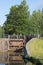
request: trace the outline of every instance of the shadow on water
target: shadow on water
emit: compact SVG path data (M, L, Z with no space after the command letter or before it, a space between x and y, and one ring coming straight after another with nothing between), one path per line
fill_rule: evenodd
M25 62L25 64L29 63L33 63L28 65L43 65L43 59L37 59L33 57L23 57L23 58Z

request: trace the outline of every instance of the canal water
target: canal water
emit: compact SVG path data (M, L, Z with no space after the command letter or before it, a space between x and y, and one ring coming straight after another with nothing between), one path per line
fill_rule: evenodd
M17 54L14 52L0 52L0 65L38 65L43 65L43 61L42 59L42 64L40 62L37 58L37 61L35 58L31 57L28 59L25 55L25 57L21 55L20 56L18 52Z
M1 52L0 55L0 65L25 65L25 63L22 57L23 56L16 56L14 52Z

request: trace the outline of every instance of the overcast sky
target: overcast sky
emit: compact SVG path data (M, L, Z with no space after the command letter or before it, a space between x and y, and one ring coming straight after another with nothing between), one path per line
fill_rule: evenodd
M15 5L19 5L20 4L22 0L0 0L0 25L2 26L6 19L5 15L9 13L9 10L11 6ZM37 10L40 9L40 11L43 7L43 0L26 0L29 7L30 13L34 12L33 11L33 10Z

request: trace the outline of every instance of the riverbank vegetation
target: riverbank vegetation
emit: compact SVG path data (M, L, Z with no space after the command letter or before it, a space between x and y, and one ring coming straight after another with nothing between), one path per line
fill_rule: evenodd
M25 35L29 36L27 35L37 37L38 35L38 38L34 38L34 40L30 42L29 47L28 45L29 49L30 52L31 56L30 58L29 56L29 60L34 63L35 61L36 65L41 65L40 64L41 62L43 65L43 38L39 38L39 37L43 37L43 7L41 11L39 9L38 11L34 10L31 15L31 12L30 14L29 8L26 2L26 0L24 0L20 3L22 4L12 6L10 9L9 14L6 15L6 20L4 24L3 23L3 27L0 27L0 37L3 37L3 32L6 36L6 34L9 35L18 34L19 35L20 34ZM4 33L3 31L4 29ZM3 28L3 29L2 30L2 28ZM39 63L39 64L38 64L38 63Z
M27 47L29 47L29 50L26 52L30 51L30 55L31 55L29 58L30 61L34 64L39 65L37 64L42 65L43 65L43 39L34 38L34 40L30 41L30 42Z
M29 47L30 52L33 57L36 57L42 59L43 57L43 39L40 39L34 38L34 40L30 42Z
M15 34L19 34L28 35L32 35L37 36L38 34L38 37L42 35L43 35L43 8L40 12L40 10L36 11L35 9L31 15L29 9L29 8L26 2L26 0L23 0L20 5L15 5L10 8L10 10L9 14L6 15L6 20L3 26L5 31L5 34L9 35L10 33L10 35Z
M3 31L1 25L0 27L0 38L2 38L2 33Z

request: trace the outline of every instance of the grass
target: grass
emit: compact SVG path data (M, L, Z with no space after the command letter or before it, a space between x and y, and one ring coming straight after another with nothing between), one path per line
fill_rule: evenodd
M32 64L33 65L43 65L43 39L35 38L34 38L28 42L27 45L27 52L31 52L29 53L30 55L29 56L30 60L29 60Z
M38 39L36 38L30 42L29 47L30 53L32 57L37 57L35 58L43 59L43 39Z

